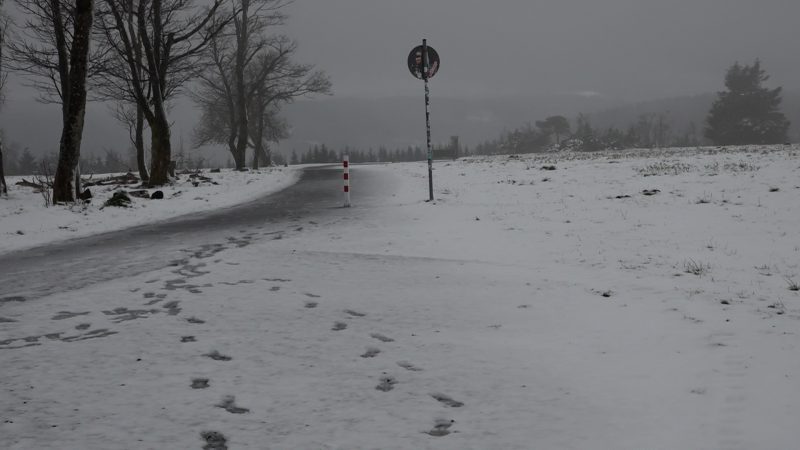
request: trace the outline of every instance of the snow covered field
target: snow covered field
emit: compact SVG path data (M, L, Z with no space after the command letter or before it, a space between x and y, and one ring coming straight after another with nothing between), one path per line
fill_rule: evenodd
M800 326L800 147L676 149L646 156L642 152L476 157L434 164L435 203L427 203L427 166L421 163L353 167L353 208L332 210L322 218L234 232L238 245L225 241L194 249L179 266L30 301L0 294L0 447L15 449L241 449L795 449L800 435L800 360L798 350ZM13 188L10 200L0 200L0 251L72 235L86 222L123 226L115 217L128 212L91 207L81 213L38 209L38 199ZM358 173L376 170L399 187L382 202L359 203ZM172 195L136 208L160 217L182 211ZM293 179L286 169L255 176L267 191ZM218 185L204 197L212 207Z

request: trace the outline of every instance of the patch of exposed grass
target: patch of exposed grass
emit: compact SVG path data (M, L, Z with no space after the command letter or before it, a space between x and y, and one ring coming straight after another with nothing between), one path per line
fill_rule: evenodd
M696 170L695 166L687 163L666 161L655 162L637 170L641 176L675 175L690 172Z
M701 262L697 262L691 259L684 262L684 269L685 273L694 274L692 275L702 276L710 272L711 268L710 264L705 264Z

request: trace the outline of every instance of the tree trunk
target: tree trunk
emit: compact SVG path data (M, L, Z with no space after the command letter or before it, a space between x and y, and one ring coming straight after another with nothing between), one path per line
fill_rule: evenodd
M257 171L262 163L266 166L271 166L271 151L268 145L262 145L256 144L254 151L252 163L252 169Z
M236 170L243 170L247 167L246 158L246 148L240 152L237 144L229 148L233 157Z
M254 114L258 116L256 128L254 134L253 170L257 170L261 159L266 165L270 165L270 161L269 157L264 150L263 140L264 128L263 112Z
M170 130L168 121L163 109L156 108L154 119L149 125L151 129L151 171L148 184L150 187L165 185L169 180L169 173L171 158Z
M138 172L143 183L149 183L149 177L146 163L143 132L144 130L144 114L141 107L137 103L136 107L137 111L137 116L136 118L134 143L136 148Z
M53 202L73 202L75 198L74 193L81 188L77 184L73 186L80 155L80 148L84 122L86 99L86 82L88 62L88 55L93 14L93 0L76 0L74 14L74 28L70 61L69 86L70 93L67 104L68 112L63 127L60 145L59 158L53 185Z
M242 170L246 164L245 159L245 154L238 151L237 139L236 139L238 127L231 130L228 140L228 147L231 154L234 160L234 165L236 170Z
M3 147L2 136L0 136L0 194L4 194L7 195L7 184L4 176L3 153ZM4 23L0 22L0 77L2 77L2 52L4 44L4 38L5 34ZM2 6L4 0L0 0L0 9ZM2 80L0 80L0 90L2 87ZM2 92L0 92L0 97L2 97Z
M248 131L248 122L246 88L244 79L245 73L245 57L248 50L249 36L249 24L250 18L248 13L250 0L241 0L241 20L233 19L236 27L237 40L236 59L234 72L235 83L238 126L236 148L236 153L239 157L235 157L237 170L241 170L245 168L246 164L245 154L249 138Z
M0 137L0 193L7 195L7 184L4 176L3 153L3 146L2 137Z
M252 166L251 166L253 170L258 170L259 168L259 161L261 152L258 144L257 143L254 149L252 162Z

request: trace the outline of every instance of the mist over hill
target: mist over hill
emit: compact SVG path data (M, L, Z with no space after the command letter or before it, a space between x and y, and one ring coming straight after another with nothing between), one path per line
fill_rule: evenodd
M716 92L697 95L655 100L619 106L589 114L590 121L595 128L603 128L614 127L624 130L636 121L641 114L664 114L671 127L671 133L680 134L687 132L693 123L699 136L702 136L705 120L711 106L716 97ZM784 92L781 109L791 123L788 134L791 142L800 142L800 92Z
M280 144L280 150L285 153L295 150L299 153L318 143L333 148L349 147L364 150L381 146L391 149L426 145L425 110L424 95L418 97L391 97L375 99L331 98L309 101L299 101L285 107L284 112L292 127L291 136ZM432 140L434 144L448 142L451 136L459 136L461 144L471 147L487 140L495 139L504 131L543 119L549 115L559 114L571 117L582 111L589 112L599 111L616 105L616 100L600 96L555 95L551 96L531 96L466 99L431 97L431 114Z
M643 114L663 114L671 125L671 132L682 135L693 123L698 136L702 136L706 116L716 96L715 92L695 95L619 105L614 99L603 97L560 96L538 97L512 97L489 99L433 99L431 107L432 142L442 144L448 142L451 136L459 136L461 144L471 148L480 143L498 138L503 132L526 126L552 115L565 115L572 123L579 113L587 114L594 128L614 127L625 130ZM346 146L363 150L384 146L390 149L417 146L424 147L426 143L424 98L395 97L379 99L358 99L336 98L298 102L286 107L285 113L292 127L291 137L280 143L280 149L285 155L295 150L300 154L312 146L322 144L337 150ZM800 93L784 93L782 109L792 123L788 134L793 142L800 142Z
M599 96L563 95L461 99L431 97L432 139L435 145L447 143L451 136L459 136L461 143L471 149L477 144L498 138L503 132L530 125L551 115L563 115L573 122L579 113L587 114L593 127L600 129L612 126L625 130L643 113L664 114L670 123L672 132L680 135L693 123L701 136L706 115L716 94L708 93L696 95L624 104L612 98ZM314 145L322 144L335 149L351 148L366 150L383 146L390 150L412 146L426 147L424 95L417 97L393 97L369 99L333 97L298 101L285 107L284 113L291 126L291 136L279 144L277 150L287 156L294 150L301 154ZM36 155L57 152L61 129L58 105L45 105L29 102L9 102L0 113L0 123L8 143L21 149L27 147ZM113 117L106 105L94 103L88 106L82 148L83 155L103 155L107 148L124 155L130 147L127 131ZM184 148L208 159L212 165L224 165L230 155L222 145L191 151L192 131L199 115L187 101L173 105L171 112L173 149L177 152L182 143ZM792 142L800 142L800 93L784 91L782 109L791 122L789 137Z

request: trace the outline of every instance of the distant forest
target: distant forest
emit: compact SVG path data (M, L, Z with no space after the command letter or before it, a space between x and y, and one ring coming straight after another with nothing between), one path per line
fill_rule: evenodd
M547 110L559 111L558 102L553 99L537 102L533 99L495 100L489 102L440 100L433 114L434 133L438 136L444 135L447 142L434 144L435 159L449 158L454 155L524 153L569 149L590 151L605 148L699 146L712 144L703 135L706 119L716 94L708 94L657 100L613 107L599 103L583 107L594 112L561 115L569 122L569 137L557 140L550 130L542 130L537 125L548 118ZM417 137L412 144L391 144L410 140L409 136L424 136L424 122L409 127L407 116L419 117L416 105L408 105L406 99L384 99L377 101L332 99L323 101L322 109L338 118L334 125L321 119L328 115L309 111L311 103L301 105L289 115L297 116L308 111L304 128L296 131L305 136L330 137L299 151L293 149L288 163L330 162L339 161L342 154L348 153L352 161L372 161L391 162L424 160L428 157L425 145ZM784 92L781 109L791 123L788 134L788 142L800 142L800 93ZM454 147L453 135L470 144ZM362 145L344 145L343 142L360 141ZM368 115L372 106L381 112ZM360 124L359 129L350 129L348 124ZM487 119L476 121L476 116ZM507 126L517 123L514 129Z
M403 137L424 135L424 118L409 126L406 120L389 114L396 106L393 99L371 102L357 100L358 108L351 109L349 100L331 99L316 103L306 103L289 115L295 116L316 104L343 122L335 122L343 127L337 134L319 111L306 117L305 128L296 131L300 134L331 137L331 142L309 145L303 149L272 153L273 165L340 162L346 152L353 163L419 161L427 159L427 150L417 137L412 144L396 145ZM496 100L488 103L459 101L452 104L443 98L434 110L433 121L435 136L445 135L445 141L433 144L434 159L445 159L473 154L496 154L553 151L559 148L580 149L576 140L557 138L551 134L544 137L536 122L548 119L545 109L558 111L557 103L541 104L527 98L507 103ZM595 112L575 115L563 114L568 122L571 137L580 131L586 135L587 129L615 148L629 147L690 146L711 144L702 136L706 118L716 94L701 95L658 100L610 108L597 107ZM31 175L54 170L57 156L55 152L40 156L13 142L7 142L4 154L6 175ZM80 165L82 174L124 172L136 169L135 152L105 148L101 154L82 155ZM180 145L174 156L179 170L192 170L204 167L234 167L234 161L222 162L200 152L182 150ZM791 123L788 137L791 142L800 142L800 93L783 93L782 109ZM380 133L386 145L336 145L362 136L373 136L376 141ZM413 106L410 115L419 120L418 102L406 106L406 99L398 99L400 111ZM476 116L493 118L494 126L488 121L474 121ZM368 106L380 107L382 112L370 114ZM315 128L316 119L327 124L325 128ZM519 124L513 129L504 128L500 123ZM347 124L360 124L360 130L350 130ZM461 144L452 139L459 136ZM493 136L488 139L479 136Z
M529 153L564 150L591 151L606 149L678 147L690 147L712 145L703 133L708 113L717 94L704 94L695 96L645 102L613 108L569 118L562 116L548 116L499 133L496 138L483 141L471 147L459 144L458 136L451 136L448 144L437 144L433 146L434 159L452 158L456 156ZM363 149L350 146L337 147L324 144L315 144L302 153L292 151L289 164L318 163L328 163L340 161L343 154L349 154L351 162L386 162L419 161L427 159L427 149L419 145L392 148L383 145ZM791 123L788 140L792 142L800 142L800 95L790 93L783 96L782 110ZM569 124L562 136L557 136L547 120L560 117Z

